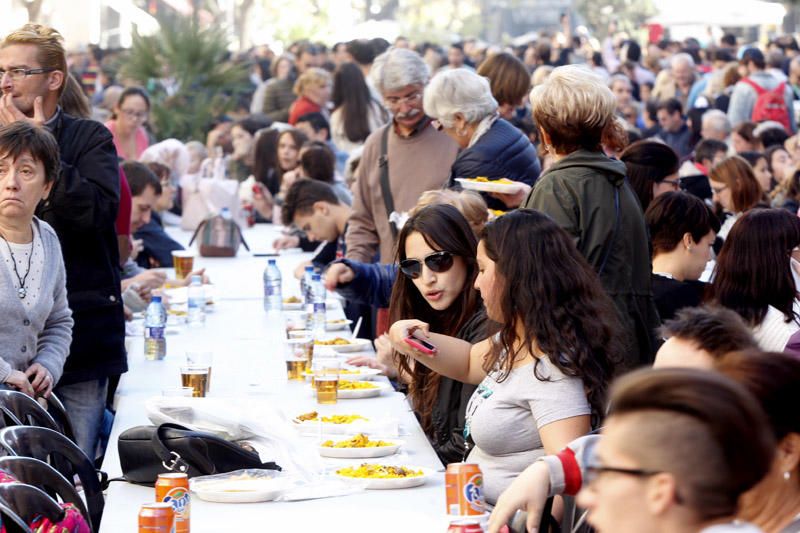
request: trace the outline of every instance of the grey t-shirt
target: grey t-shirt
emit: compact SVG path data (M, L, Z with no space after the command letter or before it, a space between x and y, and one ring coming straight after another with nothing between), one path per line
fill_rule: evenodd
M480 465L484 478L484 493L488 502L494 503L502 492L524 469L545 453L538 430L548 424L567 418L590 414L591 410L584 391L582 381L578 378L564 376L547 358L541 358L536 372L548 382L535 377L533 363L514 368L505 380L497 382L497 371L488 374L473 394L467 407L465 432L471 435L475 444L466 461Z

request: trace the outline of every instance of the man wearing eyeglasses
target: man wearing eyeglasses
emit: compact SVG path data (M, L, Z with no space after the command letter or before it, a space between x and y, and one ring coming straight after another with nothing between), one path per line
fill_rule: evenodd
M55 30L38 24L26 24L5 37L0 46L0 126L23 121L47 128L55 137L60 148L61 171L47 200L38 206L35 214L54 228L60 240L67 274L67 293L74 320L73 338L63 375L55 390L70 415L78 443L90 458L94 459L105 406L109 378L127 371L124 343L124 317L120 292L119 255L115 230L115 222L120 198L120 181L115 150L110 132L100 123L69 116L60 109L58 102L65 85L67 68L61 35Z
M373 262L378 252L381 262L390 263L394 256L395 239L405 213L413 207L424 191L442 188L446 183L459 147L447 136L432 127L430 119L423 112L422 97L429 78L428 68L418 54L410 50L393 48L378 57L373 64L370 75L386 106L394 117L389 124L375 131L367 138L357 172L352 215L349 222L346 236L347 258L363 262Z

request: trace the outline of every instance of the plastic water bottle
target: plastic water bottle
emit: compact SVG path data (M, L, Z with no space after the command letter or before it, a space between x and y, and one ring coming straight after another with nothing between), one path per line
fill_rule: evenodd
M264 309L268 312L280 312L282 309L282 280L281 273L277 266L275 259L269 259L268 264L264 271L263 277L264 291Z
M314 274L312 278L312 286L311 290L313 297L313 333L315 338L319 338L324 335L326 328L326 290L322 282L320 274Z
M155 295L146 309L144 334L145 336L145 357L149 360L162 360L166 355L166 339L165 334L167 314L161 300L161 296Z
M301 293L303 295L304 303L307 305L309 301L308 292L310 290L314 268L311 264L305 267L304 274L300 281Z
M191 283L188 289L188 323L191 325L199 325L203 323L205 318L205 306L206 302L204 292L201 276L194 274L191 278Z
M223 219L227 220L231 220L232 219L232 215L229 207L222 207L220 211L220 215Z
M304 273L302 292L304 300L304 307L306 311L306 330L313 330L314 303L313 286L314 266L307 266Z

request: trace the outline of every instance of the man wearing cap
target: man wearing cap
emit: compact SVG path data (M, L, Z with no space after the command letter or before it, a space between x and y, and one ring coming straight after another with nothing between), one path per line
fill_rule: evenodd
M793 93L790 85L777 79L766 70L766 62L764 54L758 48L749 48L744 51L739 63L746 68L748 73L746 78L744 78L736 84L732 93L728 110L728 116L732 127L736 127L740 123L753 120L753 113L758 97L758 91L755 86L766 91L774 91L781 83L785 83L784 96L791 131L786 132L790 134L798 130L793 111Z

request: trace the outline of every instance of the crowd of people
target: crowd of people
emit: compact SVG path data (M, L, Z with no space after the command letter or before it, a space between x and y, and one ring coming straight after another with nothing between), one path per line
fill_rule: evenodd
M79 446L92 458L98 456L106 408L120 374L126 372L125 323L167 280L163 270L180 247L164 229L186 222L196 180L222 178L236 185L227 206L252 222L286 226L273 247L318 250L311 260L297 265L298 279L308 266L323 271L325 286L345 298L348 318L364 320L363 335L374 339L377 357L355 357L350 363L378 368L405 393L441 462L473 461L483 469L485 497L495 508L488 529L499 532L518 508L529 511L528 527L535 527L548 496L575 495L598 531L800 532L800 424L795 409L800 350L800 134L800 45L789 35L760 46L741 43L731 34L703 47L696 39L642 43L614 31L603 42L570 33L568 20L561 33L512 49L469 40L448 46L359 39L329 47L307 41L294 43L278 56L264 46L252 51L252 99L210 125L206 139L161 139L148 120L152 97L140 86L117 86L110 75L92 76L86 61L69 64L58 32L32 23L4 37L0 50L0 255L6 264L0 283L5 320L0 326L0 377L7 386L44 398L55 391L72 417ZM458 184L474 178L514 185L513 192L474 192ZM412 335L433 345L426 353L405 341ZM552 515L561 518L561 500L556 499Z

